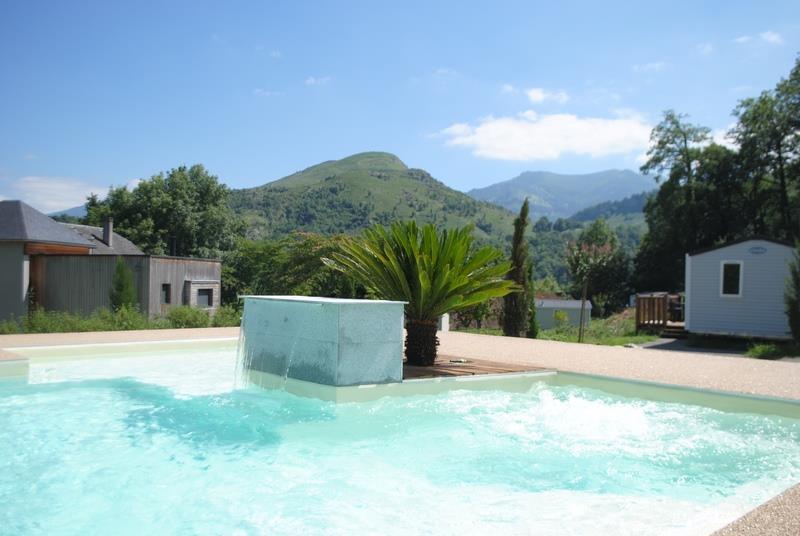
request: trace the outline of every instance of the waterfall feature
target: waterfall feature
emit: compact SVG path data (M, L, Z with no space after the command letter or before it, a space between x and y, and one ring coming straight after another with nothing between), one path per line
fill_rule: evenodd
M286 382L296 380L330 386L344 386L400 382L402 378L403 321L404 304L400 302L285 296L246 296L237 354L237 386L245 385L249 378L259 376L258 384L285 388Z

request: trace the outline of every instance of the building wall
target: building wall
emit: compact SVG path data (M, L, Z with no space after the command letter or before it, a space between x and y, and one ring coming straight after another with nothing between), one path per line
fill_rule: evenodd
M27 289L27 258L24 252L23 242L0 242L0 321L22 317L27 313L26 293Z
M555 316L555 311L562 311L566 313L569 325L576 326L580 325L580 308L571 308L545 307L536 305L536 316L540 329L551 329L556 327ZM584 325L588 325L590 321L591 311L587 300L587 306L585 310Z
M150 257L150 273L148 310L151 316L163 314L171 307L179 305L188 305L197 306L197 290L202 289L211 289L213 293L213 303L209 310L212 314L219 308L220 300L221 262L216 260L191 259L167 257ZM170 284L170 304L166 305L161 303L161 290L163 284Z
M793 250L787 246L760 240L752 240L692 256L686 256L686 329L692 333L761 337L768 338L789 338L788 321L784 311L784 291L789 272L788 267L793 255ZM720 292L721 266L722 261L742 261L742 285L740 297L723 297Z
M36 258L41 273L39 286L37 290L38 303L46 310L66 311L83 314L89 314L102 307L111 308L110 294L117 260L117 256L96 256L90 255L68 256L55 256L41 255ZM140 309L147 314L149 265L145 256L123 256L122 258L132 272Z

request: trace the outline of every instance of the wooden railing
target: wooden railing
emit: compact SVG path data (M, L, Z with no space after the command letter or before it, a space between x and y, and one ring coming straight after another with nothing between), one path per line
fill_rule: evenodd
M666 293L659 293L657 294L638 294L636 298L636 329L637 333L641 329L660 329L666 327L667 323L670 319L669 308L670 296Z

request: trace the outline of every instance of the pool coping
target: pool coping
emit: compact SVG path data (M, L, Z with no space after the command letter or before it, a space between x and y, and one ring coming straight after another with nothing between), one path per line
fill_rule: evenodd
M450 332L440 333L440 352L451 355L507 363L522 363L552 370L629 381L760 398L772 398L800 402L800 368L797 364L708 354L637 348L607 347L591 345ZM238 338L239 328L184 329L47 334L0 335L0 367L25 367L26 375L28 359L4 349L18 347L77 346L82 345L168 341L174 342ZM800 484L796 484L712 534L715 536L795 535L800 533Z

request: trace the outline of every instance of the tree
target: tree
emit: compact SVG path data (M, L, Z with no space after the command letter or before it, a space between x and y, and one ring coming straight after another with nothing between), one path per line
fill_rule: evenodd
M350 276L363 285L377 298L407 302L405 309L407 335L405 353L409 364L427 366L433 365L436 357L438 341L436 336L437 320L444 313L462 310L495 297L501 297L517 289L513 282L504 278L510 269L510 263L501 261L502 253L492 247L473 248L472 227L444 230L439 233L431 223L420 228L414 221L395 223L388 229L378 224L364 231L363 236L343 238L338 251L322 259L325 264Z
M112 282L112 288L110 292L110 299L113 310L130 307L136 307L138 302L132 271L122 259L118 257Z
M242 234L243 224L233 213L229 205L229 189L200 165L195 165L189 168L182 166L141 181L131 191L126 187L111 188L107 197L102 201L90 197L87 204L87 224L101 225L105 216L114 216L115 230L134 242L147 254L165 254L196 257L220 257L223 251L233 248L237 236Z
M502 325L504 335L517 337L524 336L529 326L530 297L530 262L528 252L528 244L525 237L525 233L528 223L529 205L527 197L522 205L518 216L514 221L514 232L512 240L511 263L511 269L507 276L509 280L513 281L520 290L507 294L504 298L503 306Z
M790 265L790 275L787 281L785 296L785 308L791 333L796 343L800 343L800 243L798 243L795 253L793 261Z
M581 287L581 305L578 343L582 342L585 322L585 306L590 282L598 277L611 261L612 255L612 248L610 244L596 245L597 244L575 242L570 245L567 254L567 260L573 280Z

